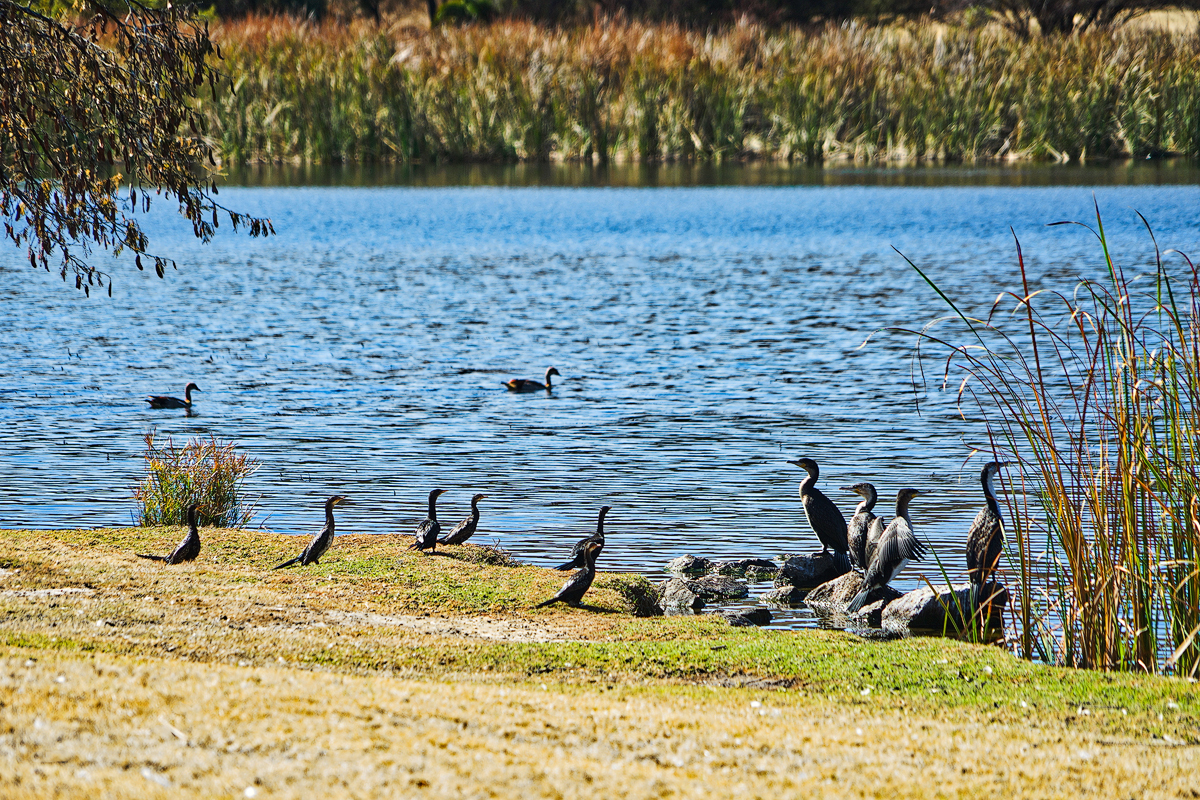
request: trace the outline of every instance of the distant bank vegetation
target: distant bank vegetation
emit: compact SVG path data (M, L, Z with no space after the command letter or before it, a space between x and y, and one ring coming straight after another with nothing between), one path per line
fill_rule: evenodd
M1027 36L1006 26L897 21L888 24L828 23L815 27L769 26L747 21L711 29L610 18L572 27L513 20L429 29L415 25L250 16L215 28L230 82L202 100L210 134L231 162L462 162L781 159L815 163L827 160L892 161L1070 160L1121 157L1200 156L1200 35L1098 26L1066 35Z

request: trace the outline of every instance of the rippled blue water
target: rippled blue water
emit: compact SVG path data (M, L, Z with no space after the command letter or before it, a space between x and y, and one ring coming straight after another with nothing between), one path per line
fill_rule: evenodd
M715 557L773 556L817 548L795 495L800 473L785 460L807 454L822 464L822 485L850 516L852 498L837 487L868 478L888 497L907 484L931 491L913 504L914 525L961 576L963 535L979 504L979 457L963 464L981 434L958 419L950 396L933 394L917 414L911 383L912 336L882 329L919 326L946 309L893 247L928 269L951 295L979 311L1016 278L1012 225L1038 285L1063 288L1102 269L1099 248L1084 228L1044 226L1059 219L1094 220L1090 187L835 187L569 188L226 188L220 198L231 207L272 217L279 235L264 241L222 233L204 248L165 210L151 218L152 240L181 263L165 280L119 265L114 296L86 299L53 277L24 267L19 253L0 253L0 340L0 527L100 526L132 521L131 490L142 474L142 433L152 426L178 441L210 434L237 442L264 463L249 487L261 496L259 521L269 529L301 534L319 527L323 497L341 491L354 499L339 515L340 532L408 532L423 515L427 490L442 486L441 516L453 522L466 514L471 493L486 491L480 535L537 564L553 563L592 526L600 504L612 504L602 568L656 572L672 557L688 552ZM1200 186L1095 187L1117 257L1133 272L1150 266L1154 251L1131 208L1148 216L1162 245L1200 254ZM189 379L201 385L194 416L148 409L143 395L180 392ZM553 396L509 394L500 383L511 376L539 378L549 364L563 373ZM915 588L920 570L910 568L898 587ZM801 611L782 622L807 624Z

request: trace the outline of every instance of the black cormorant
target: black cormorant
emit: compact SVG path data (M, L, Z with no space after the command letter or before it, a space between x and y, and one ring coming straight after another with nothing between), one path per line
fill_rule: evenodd
M169 556L164 556L145 554L136 554L141 558L165 562L170 565L191 561L197 558L201 548L201 542L198 530L198 515L200 504L192 503L187 507L186 514L188 531L184 538Z
M847 524L844 517L831 500L814 486L819 477L819 468L816 462L809 458L787 461L802 468L807 472L807 476L799 485L799 493L806 516L813 530L822 544L824 554L833 550L848 570L849 566Z
M560 376L560 374L555 367L550 367L545 371L544 383L528 379L513 378L503 384L509 391L521 393L540 391L544 390L548 392L552 390L551 379L551 375Z
M985 507L978 512L967 535L966 550L967 567L969 581L977 591L989 582L997 566L1004 540L1003 522L993 486L993 481L999 470L1011 463L991 461L984 466L981 473L981 481L986 503Z
M185 389L185 399L181 400L175 397L169 396L151 396L146 398L152 409L191 409L192 405L191 394L193 390L199 392L200 388L194 383L188 383Z
M438 539L438 544L449 545L459 545L464 543L476 532L480 516L478 502L487 496L480 493L473 496L471 500L471 514L456 526L444 537Z
M925 555L925 545L918 540L913 530L908 510L909 501L922 492L906 487L898 492L894 518L884 531L879 541L873 558L865 573L862 590L852 599L848 606L850 612L859 612L867 602L869 594L874 590L885 586L912 560L920 560Z
M861 482L850 486L842 487L843 490L848 490L860 495L863 499L858 505L848 525L847 537L852 565L864 570L870 565L866 553L868 532L876 516L872 511L877 501L877 491L871 483Z
M277 565L274 569L286 568L298 564L302 566L319 563L319 559L327 552L333 540L335 533L335 527L333 509L336 505L347 501L346 496L336 495L329 498L325 504L325 523L321 530L310 542L300 555L294 558Z
M576 607L592 584L595 576L595 561L601 549L601 544L591 540L584 548L584 566L569 577L557 594L550 599L539 604L534 608L540 608L548 606L556 602L564 602Z
M595 533L578 541L573 547L571 553L572 559L554 568L561 571L586 567L586 558L585 554L587 546L593 542L601 548L595 553L598 557L605 544L604 525L605 515L611 510L611 506L602 506L599 512Z
M418 526L414 533L415 541L408 549L426 550L435 551L438 537L441 531L436 512L436 504L437 498L446 491L438 488L429 492L427 516Z

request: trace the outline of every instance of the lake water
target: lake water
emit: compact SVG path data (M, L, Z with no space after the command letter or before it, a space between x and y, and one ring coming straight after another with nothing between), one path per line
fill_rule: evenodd
M0 476L0 528L128 525L135 515L131 491L142 475L142 434L151 427L181 443L194 435L232 440L263 462L248 488L260 497L258 522L272 530L308 535L321 525L323 498L341 492L354 500L337 515L342 533L409 532L423 515L429 488L445 488L439 515L452 523L466 515L471 493L486 492L479 542L497 541L520 558L544 566L561 560L573 541L593 529L598 507L611 504L602 568L659 574L667 560L687 552L715 558L764 557L819 549L795 495L801 472L785 461L807 455L822 464L821 485L849 517L855 498L837 487L865 479L877 484L887 516L896 489L912 485L931 492L913 503L913 523L958 579L964 574L962 540L978 506L981 432L957 418L952 395L931 393L916 411L912 381L913 336L887 329L919 327L946 309L893 247L926 268L952 297L979 311L1016 280L1012 225L1037 285L1070 289L1077 277L1102 274L1100 250L1084 228L1045 226L1064 218L1094 222L1093 193L1118 258L1133 273L1153 266L1153 250L1133 208L1149 218L1162 246L1200 254L1200 186L1161 184L1171 176L1116 180L1103 170L1051 181L1034 168L1003 185L1003 171L962 171L956 187L951 169L923 182L865 170L812 186L769 180L659 180L654 188L581 178L582 188L539 185L537 178L472 180L440 172L388 181L317 177L323 185L226 186L219 198L230 207L272 217L279 236L255 241L223 229L211 246L199 246L167 208L149 220L153 244L181 264L163 280L117 264L114 296L86 298L51 275L30 270L18 252L0 251ZM201 385L194 416L148 409L145 394L179 394L188 380ZM539 378L550 364L563 373L553 394L514 395L500 385L511 376ZM778 625L814 625L806 611L777 614ZM915 589L923 568L915 564L895 585Z

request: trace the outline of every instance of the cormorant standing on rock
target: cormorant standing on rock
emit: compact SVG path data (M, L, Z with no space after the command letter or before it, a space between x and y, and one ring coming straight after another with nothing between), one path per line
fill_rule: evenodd
M573 547L571 553L571 560L553 568L562 571L586 567L586 549L589 544L596 543L599 548L596 553L597 558L602 551L605 544L604 525L605 516L612 507L605 505L600 509L595 533L578 541Z
M192 406L191 393L194 390L198 392L202 390L194 383L188 383L185 389L185 399L181 400L175 397L169 396L151 396L146 398L152 409L185 409L190 410Z
M981 473L981 481L986 503L985 507L978 512L967 535L966 552L968 579L977 593L990 581L999 561L1004 539L1003 522L993 486L993 481L999 470L1011 463L991 461L984 466Z
M551 380L551 375L560 376L560 374L555 367L549 367L546 371L544 377L544 383L540 383L534 380L515 378L511 379L503 384L509 391L521 393L525 393L545 390L549 393L552 389Z
M586 592L592 584L595 576L595 562L602 546L595 541L591 541L584 547L584 567L570 576L564 585L554 597L535 606L536 609L548 606L556 602L564 602L572 606L577 606Z
M336 495L329 498L325 504L325 523L321 530L310 542L300 555L294 558L277 565L274 569L286 568L298 564L302 566L319 563L319 559L327 552L333 540L335 533L335 526L333 512L335 506L348 500L345 496Z
M879 542L883 535L887 524L883 517L877 516L871 521L867 535L864 550L864 562L868 568L872 561L877 550Z
M446 491L438 488L429 492L427 516L418 526L415 532L415 541L408 549L428 550L432 552L436 550L437 540L441 530L436 513L436 499Z
M833 550L835 554L835 561L841 561L847 571L849 567L847 524L844 517L831 500L815 487L819 474L819 468L816 462L807 457L787 462L799 466L807 472L807 477L800 483L799 492L807 519L823 546L823 554Z
M473 496L471 500L471 514L465 519L453 528L449 534L437 540L437 544L450 545L459 545L464 543L476 532L480 516L478 502L487 496L480 493Z
M145 554L136 554L139 558L162 561L169 565L191 561L197 558L201 548L201 543L198 530L198 512L201 504L193 503L188 506L186 513L188 528L187 534L170 555L164 556Z
M871 525L876 518L873 509L877 501L877 491L871 483L861 482L841 489L851 491L863 497L849 523L847 537L851 562L855 566L864 570L870 565L866 553L868 534Z
M863 589L849 602L848 609L852 613L860 611L867 602L869 594L874 590L885 586L912 560L920 560L925 555L925 546L915 536L908 510L909 501L922 492L911 488L904 488L897 495L895 516L883 533L873 558L864 576Z

